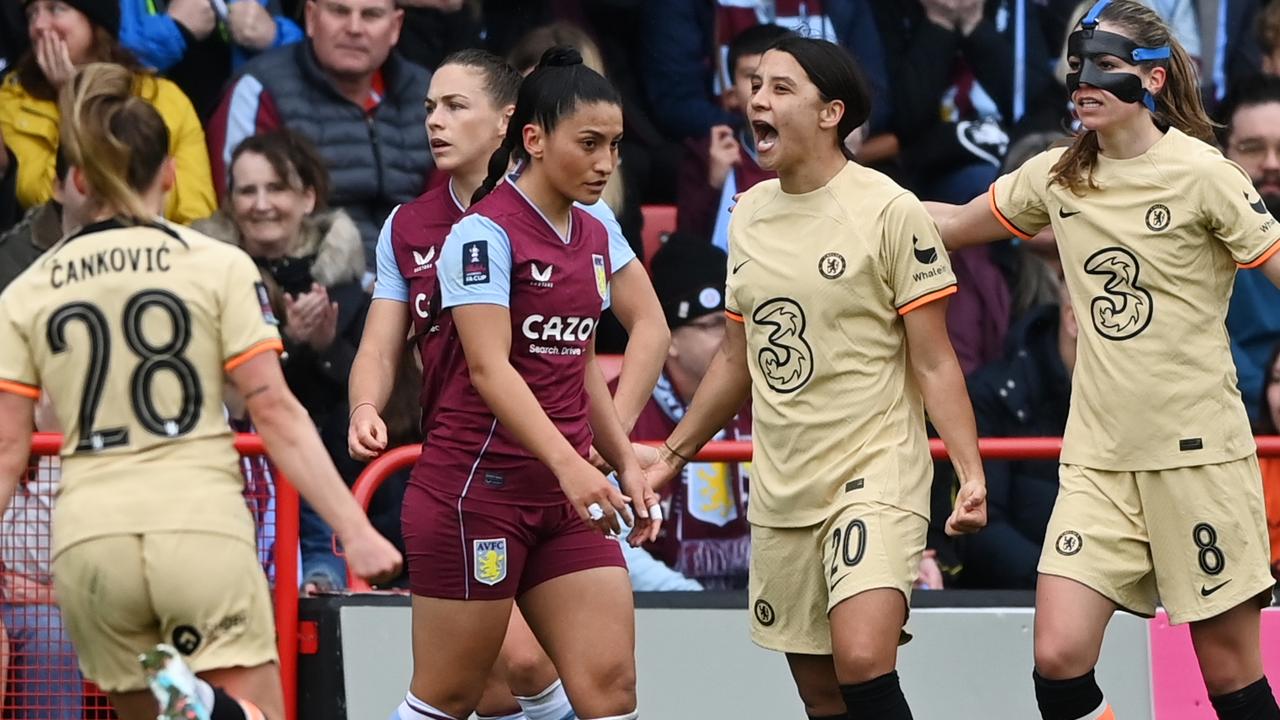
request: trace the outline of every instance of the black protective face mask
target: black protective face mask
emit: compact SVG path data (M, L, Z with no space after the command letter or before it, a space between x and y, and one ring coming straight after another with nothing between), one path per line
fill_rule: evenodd
M1167 45L1159 48L1147 48L1141 47L1128 38L1118 34L1098 30L1098 16L1111 0L1099 0L1081 22L1082 29L1074 32L1068 37L1068 57L1079 59L1080 69L1067 75L1067 87L1073 94L1083 83L1109 92L1122 101L1128 103L1142 103L1153 113L1156 108L1154 98L1146 91L1139 76L1131 72L1108 72L1101 69L1098 64L1106 55L1133 63L1166 59L1170 57L1170 49Z

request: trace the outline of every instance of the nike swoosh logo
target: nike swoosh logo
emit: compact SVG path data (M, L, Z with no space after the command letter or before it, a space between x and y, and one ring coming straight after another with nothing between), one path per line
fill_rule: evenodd
M1268 214L1268 210L1263 200L1260 198L1254 202L1249 202L1250 206L1256 213L1265 215ZM1248 201L1248 197L1246 192L1245 197L1246 201Z
M1058 213L1061 218L1065 219L1071 217L1075 215L1080 214L1081 211L1075 211L1069 212L1060 207Z
M830 584L830 590L833 591L838 585L841 581L850 575L850 573L846 572Z
M740 269L747 263L751 262L751 259L747 259L738 264L733 268L732 273L737 274Z
M1204 597L1208 597L1216 592L1232 581L1228 580L1220 584L1211 588L1207 588L1202 585L1199 593Z

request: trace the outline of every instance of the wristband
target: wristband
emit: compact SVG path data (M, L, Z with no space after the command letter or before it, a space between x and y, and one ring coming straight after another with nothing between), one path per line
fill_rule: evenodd
M680 459L686 463L692 462L692 459L685 456L679 453L670 445L668 441L664 441L663 445L666 450L674 456Z
M369 406L374 407L376 412L376 405L374 402L366 401L367 402L362 402L353 407L349 415L348 421L349 423L354 416L354 414L361 406Z

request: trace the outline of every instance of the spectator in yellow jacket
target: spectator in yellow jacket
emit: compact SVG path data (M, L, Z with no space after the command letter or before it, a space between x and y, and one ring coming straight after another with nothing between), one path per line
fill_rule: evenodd
M136 92L154 105L170 130L169 151L176 163L176 183L167 200L165 216L172 221L185 224L212 215L216 206L204 132L190 101L176 85L147 71L118 41L120 18L119 3L100 0L23 0L31 47L0 87L0 134L7 149L5 161L0 161L0 178L6 173L16 173L16 193L18 204L27 209L50 200L55 173L55 156L59 141L59 113L56 100L59 88L72 76L76 67L93 62L111 62L126 66L137 74Z

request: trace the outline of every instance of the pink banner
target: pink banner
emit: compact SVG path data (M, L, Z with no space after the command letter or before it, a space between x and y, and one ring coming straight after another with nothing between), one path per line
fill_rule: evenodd
M1188 624L1170 627L1166 613L1162 611L1150 622L1150 643L1155 720L1215 720L1217 716L1210 705L1191 642ZM1262 641L1264 665L1273 690L1280 688L1280 607L1263 611L1262 628Z

